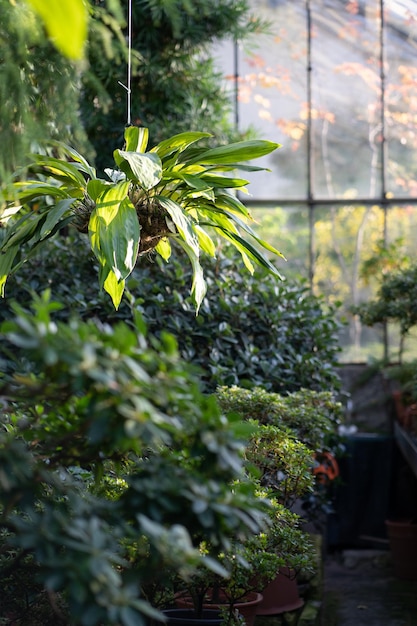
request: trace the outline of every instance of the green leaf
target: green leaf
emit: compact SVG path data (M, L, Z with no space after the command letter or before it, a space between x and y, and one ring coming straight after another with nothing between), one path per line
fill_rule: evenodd
M196 316L198 313L199 309L207 291L207 285L204 278L203 270L200 264L198 256L190 246L183 240L178 239L178 242L186 253L191 262L193 269L193 280L191 290L191 294L194 299L196 307Z
M135 266L139 249L140 227L135 208L126 195L129 187L129 182L123 182L106 189L99 197L90 217L89 230L91 245L99 261L106 264L114 274L118 281L124 280L132 271Z
M155 152L163 159L175 152L181 152L194 143L203 138L211 137L212 135L208 133L192 131L190 132L186 132L175 135L166 140L161 141L158 145L152 148L151 152Z
M143 154L135 152L129 152L118 149L114 151L114 157L117 164L127 177L136 182L145 190L151 189L157 185L161 179L162 175L162 166L161 161L158 155L149 153Z
M158 243L155 248L155 252L156 252L166 261L168 261L171 255L171 245L168 238L164 236Z
M52 208L47 212L46 218L40 230L40 239L43 239L49 235L62 218L68 211L71 206L74 202L74 198L70 198L61 200Z
M142 614L127 606L125 606L120 609L120 615L122 626L143 626L144 620Z
M149 132L148 128L134 126L130 126L125 129L124 135L125 141L125 150L129 152L137 152L144 153L146 150L148 142Z
M192 220L187 215L182 207L171 199L163 196L157 196L156 198L163 207L167 210L179 232L182 238L186 243L194 252L197 257L199 256L199 242L194 230Z
M0 293L2 297L4 297L5 289L5 285L13 265L13 262L19 250L19 246L15 246L10 248L6 251L0 253Z
M267 269L281 280L285 280L283 277L275 266L254 246L250 242L246 240L237 233L232 232L220 227L222 236L231 241L238 250L246 254L259 265Z
M71 59L78 60L82 59L84 54L84 47L87 35L88 5L82 0L63 0L55 1L53 4L44 0L27 0L35 12L42 18L49 36L56 47L66 56Z
M112 270L110 269L106 279L104 281L103 285L105 290L110 296L112 300L114 306L116 310L118 310L123 294L125 286L125 281L123 280L119 281Z
M198 237L199 243L202 250L214 258L216 255L216 248L214 243L210 236L206 232L200 225L194 223L194 229Z
M242 215L246 218L253 220L249 211L245 205L235 196L223 190L216 195L216 208L226 209L230 211L235 214Z
M22 245L30 240L38 228L40 222L44 219L45 215L41 214L29 213L21 218L10 230L7 239L2 244L0 249L4 251L16 245Z
M79 188L84 189L86 184L85 180L78 168L73 164L58 158L37 154L29 155L34 159L34 163L32 167L35 166L40 167L45 170L56 179L67 184L72 184Z
M285 259L284 255L280 252L277 249L267 242L259 237L253 229L246 223L238 217L232 214L230 214L226 211L226 215L237 224L240 228L246 232L258 242L263 248L284 259Z
M216 147L208 150L188 160L187 164L198 162L202 164L234 164L238 165L238 161L246 161L262 157L272 152L281 146L278 143L263 140L253 140L249 141L239 142L223 146Z
M203 181L200 176L196 175L188 174L184 174L179 170L170 170L163 173L163 180L181 180L185 182L190 188L199 190L203 191L208 190L212 190L213 185L208 184L208 183Z
M216 175L210 172L206 172L200 176L200 179L206 182L215 187L222 188L240 188L245 187L245 185L249 184L249 181L244 179L232 177L228 177Z
M69 193L65 188L34 180L29 180L16 183L12 186L14 191L10 191L10 197L6 200L14 200L19 199L22 204L25 204L37 198L50 196L55 199L58 198L69 198Z
M53 146L55 146L63 150L75 161L77 169L85 173L89 178L94 179L96 178L96 169L88 163L84 156L72 147L62 142L58 141L50 140L49 143Z
M109 184L105 181L98 179L93 179L88 182L87 187L87 192L90 198L96 203L98 196L103 193Z

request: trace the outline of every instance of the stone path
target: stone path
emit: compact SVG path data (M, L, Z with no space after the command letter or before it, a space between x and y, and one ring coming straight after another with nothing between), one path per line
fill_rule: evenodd
M324 567L324 598L321 614L321 626L417 626L417 581L402 581L394 577L390 557L389 551L361 550L346 550L340 553L326 556Z

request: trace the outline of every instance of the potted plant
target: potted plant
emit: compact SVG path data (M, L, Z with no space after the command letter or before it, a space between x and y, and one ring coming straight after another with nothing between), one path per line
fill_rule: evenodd
M302 521L299 515L289 511L295 503L305 502L305 509L311 517L328 504L327 487L315 473L318 458L323 451L336 449L338 438L335 433L342 414L341 404L334 399L330 393L304 390L283 396L259 388L249 389L220 387L215 393L223 410L235 412L241 418L258 423L258 428L248 442L245 452L246 461L257 468L261 484L268 488L281 506L287 507L288 515L293 514L300 525ZM303 569L308 578L312 574L292 560L297 557L297 551L292 555L289 549L284 560L274 577L263 590L264 599L258 610L260 614L277 614L282 610L294 610L302 605L297 586L297 574ZM314 549L307 540L304 557L313 555ZM300 545L296 539L292 546Z
M91 248L99 263L99 284L110 296L115 308L119 307L127 279L141 256L155 251L167 262L171 253L171 241L175 240L184 250L193 266L192 293L198 310L207 289L200 261L201 251L214 257L217 247L212 233L232 243L241 253L244 265L253 273L253 262L265 267L276 276L280 276L276 267L259 249L281 256L278 251L257 236L250 226L251 214L235 194L237 190L245 191L247 180L226 174L237 169L261 169L247 163L275 150L279 144L260 140L245 141L211 148L197 146L209 133L185 132L165 140L148 150L148 128L129 126L125 131L125 147L114 151L114 168L105 170L107 179L99 178L95 170L82 155L70 147L59 143L52 144L53 157L49 154L34 154L28 170L36 178L21 180L22 174L5 194L10 204L3 214L2 226L13 220L0 246L0 288L3 295L8 275L14 271L52 236L70 224L88 235Z
M191 609L193 618L203 615L203 611L213 607L221 610L226 623L232 623L239 616L243 617L247 626L251 626L260 610L265 608L263 593L276 578L279 572L285 571L296 587L294 572L313 573L313 558L312 560L313 547L309 538L299 527L299 516L291 512L274 498L269 496L267 490L259 490L259 497L266 499L270 502L269 513L269 523L264 531L254 534L240 544L232 543L229 550L223 551L220 561L227 573L226 577L217 575L213 570L210 575L203 571L189 579L180 581L177 588L176 602L179 607Z

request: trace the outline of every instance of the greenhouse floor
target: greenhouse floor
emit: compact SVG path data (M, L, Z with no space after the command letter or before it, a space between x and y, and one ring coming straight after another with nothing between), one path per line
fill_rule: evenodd
M326 556L324 564L324 582L323 603L321 609L321 626L417 626L417 581L403 581L394 576L389 550L365 550L357 549L338 552Z

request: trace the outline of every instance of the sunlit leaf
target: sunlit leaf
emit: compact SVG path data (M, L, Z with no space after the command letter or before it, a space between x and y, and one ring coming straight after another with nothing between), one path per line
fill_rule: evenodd
M134 126L128 126L125 130L124 134L125 142L125 150L129 152L145 152L147 147L149 134L149 130L147 128Z
M105 190L107 186L106 182L98 179L93 179L88 182L87 187L87 192L90 198L95 202L96 202L98 198Z
M156 252L166 261L168 261L171 255L171 245L168 238L164 236L158 243L155 248L155 252Z
M216 164L232 164L242 161L246 161L262 157L276 150L280 145L276 143L264 140L251 140L213 148L199 154L195 157L186 162L191 163L198 162L203 164L207 164L211 163Z
M158 155L150 153L142 154L135 152L129 152L118 149L114 151L114 157L117 164L120 168L132 180L138 183L143 189L147 190L151 189L157 185L161 179L162 175L162 165Z
M216 249L215 245L212 239L200 225L194 224L194 229L198 237L200 248L205 252L211 256L215 258Z
M83 0L57 0L48 2L45 0L27 0L35 12L42 18L49 36L56 47L66 56L71 59L80 60L83 56L85 43L87 35L88 7L87 3Z
M193 267L193 280L191 290L191 294L194 299L196 307L196 315L197 315L202 302L207 291L207 285L204 278L203 270L200 264L199 259L192 248L183 240L178 240L178 242L185 251Z
M110 296L112 300L114 306L116 310L118 310L123 294L125 286L125 281L123 280L119 281L112 270L110 270L105 280L103 285L105 290Z
M187 216L182 207L171 199L163 196L157 196L159 203L167 210L170 215L182 238L193 251L197 257L199 254L199 245L198 238L194 232L192 220Z
M104 257L106 263L113 273L118 281L123 280L130 274L135 266L139 249L140 227L135 208L127 196L128 183L120 183L104 191L99 198L90 218L89 228L90 238L93 248L99 252L97 258L102 262Z
M161 141L158 145L152 148L151 152L155 152L163 159L175 152L182 152L189 146L203 138L211 137L211 134L203 132L198 132L193 131L189 132L186 132L175 135L166 140Z

